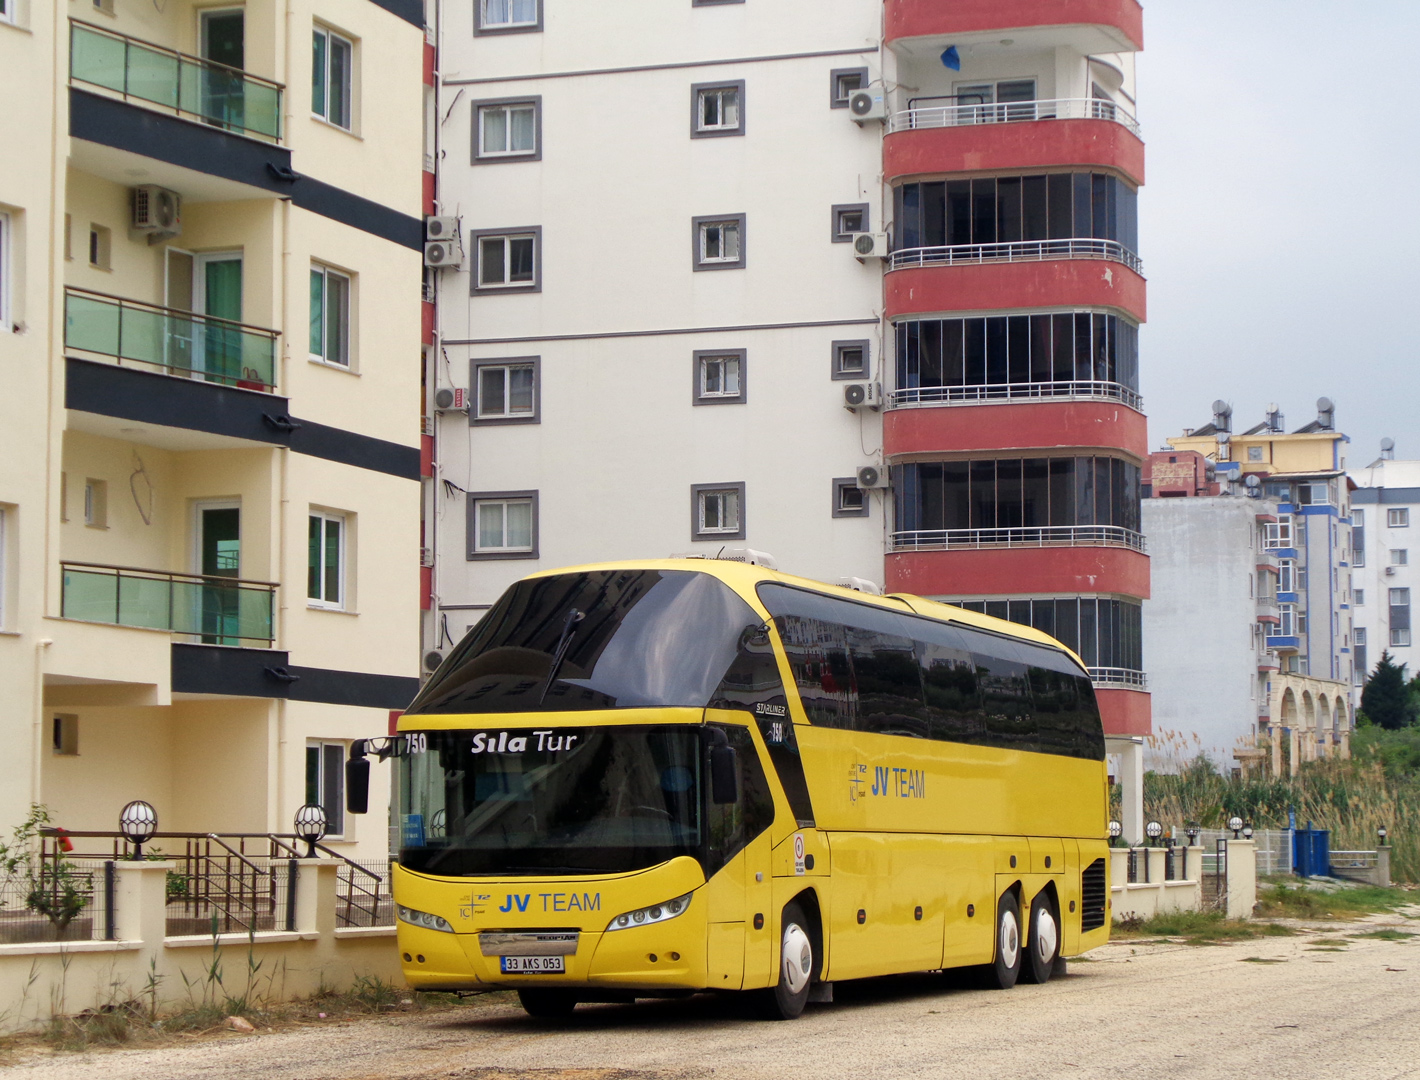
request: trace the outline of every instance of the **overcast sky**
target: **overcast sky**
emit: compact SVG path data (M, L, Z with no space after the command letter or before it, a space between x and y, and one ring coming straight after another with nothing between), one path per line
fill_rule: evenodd
M1147 147L1146 184L1140 199L1141 255L1149 283L1148 322L1141 336L1141 377L1152 445L1209 421L1216 397L1234 405L1234 432L1261 421L1267 402L1280 403L1291 431L1313 419L1318 396L1334 399L1338 428L1351 437L1347 466L1360 468L1377 457L1380 437L1395 438L1398 458L1420 459L1420 147L1420 3L1411 0L1145 0L1145 50L1139 61L1139 112Z

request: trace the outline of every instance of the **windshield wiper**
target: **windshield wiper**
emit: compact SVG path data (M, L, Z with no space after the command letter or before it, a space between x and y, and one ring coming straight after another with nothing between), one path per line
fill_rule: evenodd
M584 613L572 607L569 611L553 655L546 682L539 699L539 707L543 704L555 680L575 633L574 627L584 619Z

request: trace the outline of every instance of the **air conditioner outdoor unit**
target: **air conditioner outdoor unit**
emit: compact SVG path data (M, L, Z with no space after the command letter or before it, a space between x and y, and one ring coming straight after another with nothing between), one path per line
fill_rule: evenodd
M881 404L881 389L878 383L872 382L865 383L849 383L844 386L844 407L853 412L865 407L874 410L879 409Z
M1387 566L1383 569L1386 576L1393 576L1395 573L1395 566Z
M451 216L430 216L425 218L425 228L426 240L432 241L457 239L460 235L460 218Z
M880 466L869 465L857 468L857 487L861 489L885 489L889 487L887 470Z
M888 235L884 233L865 233L852 233L852 246L855 257L862 263L871 258L885 259L889 257Z
M882 595L882 588L870 580L852 576L838 578L837 585L851 590L873 595Z
M849 97L849 112L853 120L861 124L871 120L885 120L887 115L884 89L880 87L856 90Z
M433 240L426 243L424 249L424 265L434 268L462 267L464 256L461 242L456 236L446 240Z
M722 561L733 561L766 568L772 570L778 570L777 560L769 553L760 550L744 547L726 547L717 552L712 558Z
M442 651L436 649L427 651L423 658L424 669L428 672L432 672L436 670L443 661L444 655Z
M441 412L454 411L466 411L469 407L469 391L464 388L446 388L437 389L435 395L435 408Z
M177 192L155 185L139 185L131 190L131 228L136 233L147 234L150 244L181 234L181 197Z
M420 548L420 565L427 568L434 566L434 553L432 548L426 546Z

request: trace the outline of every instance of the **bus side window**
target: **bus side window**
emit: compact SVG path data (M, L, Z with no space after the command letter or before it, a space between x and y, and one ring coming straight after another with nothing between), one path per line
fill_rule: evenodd
M857 706L859 717L857 726L860 730L922 738L929 737L929 726L925 708L921 671L915 652L915 644L912 638L849 625L845 628L858 698Z
M775 620L807 717L811 723L838 728L852 728L856 711L856 688L853 684L844 626L823 620L795 615L780 615Z
M735 751L739 773L739 802L719 806L707 800L706 808L711 865L704 867L708 877L771 824L774 816L773 801L766 775L749 731L745 728L732 725L715 725L724 732Z
M932 739L979 744L985 731L975 663L960 634L950 627L934 627L936 641L917 641L917 651L923 679Z

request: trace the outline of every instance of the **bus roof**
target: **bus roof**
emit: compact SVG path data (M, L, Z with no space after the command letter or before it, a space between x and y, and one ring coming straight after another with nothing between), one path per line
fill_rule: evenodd
M615 570L675 570L705 573L720 580L750 602L758 610L764 609L754 588L761 582L771 582L803 588L824 594L893 611L911 613L942 621L950 621L1062 650L1085 669L1085 663L1075 652L1054 638L1034 628L910 594L896 593L879 596L738 561L707 558L674 558L668 559L630 560L596 563L550 569L527 575L529 579L581 572Z

